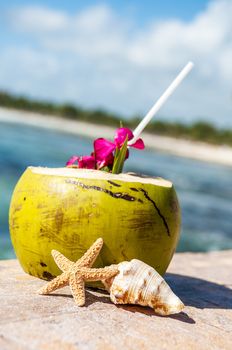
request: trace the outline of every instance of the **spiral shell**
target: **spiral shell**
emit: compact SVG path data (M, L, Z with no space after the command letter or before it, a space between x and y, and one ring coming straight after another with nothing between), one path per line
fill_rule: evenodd
M157 314L165 316L168 315L178 313L184 308L184 305L178 297L173 293L171 289L161 276L153 268L141 261L136 259L134 259L129 262L126 261L118 264L119 274L104 283L110 294L111 301L116 304L138 304L144 306L148 306L154 309Z

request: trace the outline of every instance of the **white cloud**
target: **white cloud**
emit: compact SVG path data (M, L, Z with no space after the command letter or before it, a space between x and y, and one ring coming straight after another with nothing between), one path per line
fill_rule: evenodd
M39 97L72 101L87 107L100 107L128 115L139 112L145 113L189 59L195 61L196 65L195 69L161 111L160 114L174 119L191 120L203 117L215 122L232 126L232 82L232 2L228 0L217 0L209 3L208 8L188 23L177 19L149 23L146 27L141 28L131 21L120 17L108 7L104 5L87 8L81 12L72 14L41 7L27 7L14 9L8 18L8 24L28 39L26 45L17 45L0 49L0 64L4 69L4 73L0 73L0 86Z
M13 27L17 29L25 32L36 33L40 34L45 33L55 32L66 28L68 24L69 20L69 16L64 13L63 12L37 6L29 6L19 9L17 8L13 10L9 11L8 19L10 23Z

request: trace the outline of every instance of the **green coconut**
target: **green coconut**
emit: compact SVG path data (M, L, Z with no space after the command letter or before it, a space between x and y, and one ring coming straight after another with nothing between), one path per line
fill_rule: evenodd
M45 279L49 279L61 273L51 257L51 250L56 249L73 261L79 259L97 238L102 237L104 241L104 245L95 266L105 266L136 258L154 267L160 274L164 274L175 251L179 236L180 228L180 209L175 191L171 182L160 178L145 177L132 174L113 174L102 171L82 169L29 167L24 173L17 184L11 200L9 221L11 236L16 255L25 271L34 276Z

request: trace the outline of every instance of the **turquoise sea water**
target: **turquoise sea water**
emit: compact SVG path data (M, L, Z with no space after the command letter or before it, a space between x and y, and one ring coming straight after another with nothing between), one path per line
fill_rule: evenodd
M131 150L131 154L124 170L148 174L154 176L161 176L174 182L182 209L182 230L181 237L178 247L178 251L204 251L226 249L232 248L232 168L208 163L200 162L148 150L142 151ZM88 139L53 131L19 125L13 125L5 123L0 123L0 259L14 257L14 253L11 245L8 228L8 212L11 195L14 187L20 176L29 165L55 167L62 167L70 156L74 154L89 154L92 150L92 141Z

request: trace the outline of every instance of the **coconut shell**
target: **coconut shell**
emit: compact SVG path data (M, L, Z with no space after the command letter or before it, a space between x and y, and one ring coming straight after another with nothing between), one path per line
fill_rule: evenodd
M170 262L178 242L180 227L180 211L175 191L172 183L164 179L122 174L117 175L95 170L62 168L57 169L36 167L29 167L23 174L16 186L11 201L9 222L12 241L17 257L25 271L35 276L45 279L49 279L60 274L60 270L53 261L50 253L52 249L58 250L72 261L77 261L98 237L102 237L104 241L104 246L96 263L97 267L110 265L137 258L152 266L161 274L165 272Z

